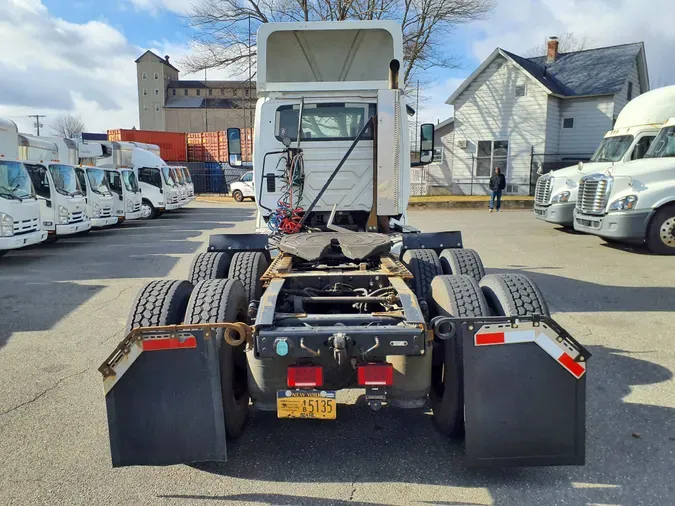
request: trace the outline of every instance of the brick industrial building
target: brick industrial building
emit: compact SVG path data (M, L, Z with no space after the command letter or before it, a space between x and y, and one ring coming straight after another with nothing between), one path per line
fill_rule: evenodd
M225 130L231 127L250 128L253 122L256 97L256 82L179 80L179 70L170 63L168 55L163 59L151 51L147 51L136 60L137 70L138 98L140 129L145 130L177 132L199 132Z

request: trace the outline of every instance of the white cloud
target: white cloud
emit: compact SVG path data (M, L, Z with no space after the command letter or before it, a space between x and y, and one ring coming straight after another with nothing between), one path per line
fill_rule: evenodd
M60 114L66 112L82 115L88 131L104 131L109 128L129 127L137 125L137 99L134 61L140 50L130 44L119 31L100 21L92 21L81 24L72 23L50 16L45 6L38 0L0 0L0 12L4 13L0 20L0 60L0 117L8 117L16 122L23 132L33 132L33 124L27 114L45 114L46 133L50 133L49 125Z
M162 10L168 10L180 14L185 14L189 12L194 2L187 0L127 0L138 10L144 10L156 13Z

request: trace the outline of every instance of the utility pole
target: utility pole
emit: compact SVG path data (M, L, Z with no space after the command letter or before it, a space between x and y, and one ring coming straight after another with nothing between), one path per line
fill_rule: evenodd
M419 137L418 125L418 121L420 112L419 107L419 78L417 81L416 103L415 126L415 152L421 155L421 151L419 151L419 142L418 135Z
M249 89L248 106L249 110L251 130L253 127L253 121L251 104L252 98L252 72L251 49L251 17L249 13L248 20L248 53L249 75Z
M208 126L208 104L207 99L208 95L207 88L207 70L206 67L204 70L205 74L205 87L204 92L205 98L204 96L205 117L205 131L207 132L209 131Z
M44 118L47 116L43 115L40 115L36 114L34 115L28 115L28 117L36 119L35 120L35 126L37 131L37 135L39 138L40 134L40 129L41 127L40 118Z

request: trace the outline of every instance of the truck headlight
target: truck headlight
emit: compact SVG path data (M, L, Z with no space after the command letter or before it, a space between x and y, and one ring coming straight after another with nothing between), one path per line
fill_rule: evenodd
M634 209L637 203L638 199L637 195L629 195L616 200L609 205L609 211L621 211L630 210Z
M127 200L127 211L129 212L133 212L134 208L134 205L132 201L131 200Z
M13 217L8 214L4 213L0 213L0 237L12 237L14 234L14 222Z
M564 191L553 196L551 200L551 203L561 203L568 202L570 197L570 192L568 191Z
M59 218L59 223L64 225L69 223L69 214L68 209L63 206L59 206L58 210Z
M101 209L99 204L98 203L94 203L92 207L93 215L94 218L99 218L101 215Z

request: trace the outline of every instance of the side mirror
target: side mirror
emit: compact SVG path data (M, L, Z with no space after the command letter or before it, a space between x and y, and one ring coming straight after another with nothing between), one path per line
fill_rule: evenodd
M435 129L434 124L428 123L426 124L422 124L420 128L420 165L430 164L433 158L434 146L434 135Z
M228 159L229 165L234 167L241 166L242 164L241 133L239 128L227 128L228 150Z

